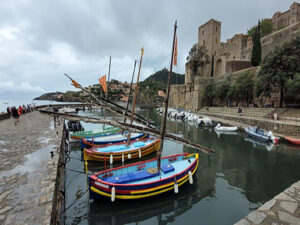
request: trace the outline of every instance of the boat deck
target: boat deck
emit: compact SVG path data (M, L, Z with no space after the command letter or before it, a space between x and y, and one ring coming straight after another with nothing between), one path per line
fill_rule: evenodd
M162 179L169 178L177 174L182 172L192 164L196 159L196 157L190 157L189 160L182 157L171 163L168 159L162 159L161 169L161 173L157 173L157 161L153 161L138 165L134 166L134 168L129 168L125 167L117 171L112 171L115 173L120 173L114 176L106 178L104 181L111 183L122 184L140 184L150 182L154 182ZM145 165L145 167L139 169L138 167ZM132 171L126 172L127 169ZM154 171L153 174L149 169Z

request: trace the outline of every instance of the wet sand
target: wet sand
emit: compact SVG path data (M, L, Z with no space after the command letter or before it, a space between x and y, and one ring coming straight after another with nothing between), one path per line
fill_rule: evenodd
M19 124L15 125L13 119L9 119L0 121L0 208L0 224L49 224L52 207L52 199L56 177L56 171L58 159L58 151L61 140L62 125L54 127L53 117L37 112L31 112L21 116ZM51 159L50 151L54 151L54 157Z

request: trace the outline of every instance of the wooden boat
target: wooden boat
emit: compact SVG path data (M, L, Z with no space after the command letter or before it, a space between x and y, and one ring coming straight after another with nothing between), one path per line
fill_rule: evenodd
M285 140L292 144L296 145L300 145L300 139L297 139L289 137L285 137Z
M84 160L101 161L110 161L110 165L111 164L116 161L121 161L121 159L123 163L126 159L140 158L144 156L148 155L158 150L159 146L159 139L157 138L152 137L141 140L137 140L131 141L129 145L125 144L119 144L109 145L104 147L84 149Z
M235 126L236 127L221 126L219 122L218 125L213 129L216 131L228 132L232 132L237 131L238 128Z
M92 146L96 147L100 147L106 145L116 144L118 143L127 142L127 136L128 132L124 132L123 134L121 133L117 133L105 136L98 137L94 138L85 138L81 139L80 143L82 148L88 148ZM149 137L149 135L144 133L132 133L130 137L130 141L143 139Z
M75 132L70 134L70 138L79 140L83 138L90 138L94 137L94 138L98 137L112 135L110 134L120 133L122 130L119 128L111 126L108 126L101 130L95 130L83 131Z
M247 127L245 128L245 132L251 137L253 137L262 141L269 142L278 143L279 139L280 138L275 137L271 131L270 131L266 133L263 129L260 129L256 126L252 127Z
M90 198L94 199L103 196L110 197L113 202L115 198L120 199L135 199L148 197L160 194L175 189L178 193L178 187L187 182L193 183L193 175L196 171L198 166L198 153L192 154L184 153L161 158L161 168L159 172L157 169L157 160L153 159L148 161L140 162L103 171L89 177Z

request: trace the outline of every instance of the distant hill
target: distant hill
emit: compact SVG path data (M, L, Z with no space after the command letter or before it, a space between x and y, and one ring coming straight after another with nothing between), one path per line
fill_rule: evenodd
M168 74L169 76L169 71L165 68L160 71L158 71L155 73L151 75L142 82L141 83L145 82L148 83L155 82L159 82L166 85L167 84ZM180 74L173 72L172 73L171 80L171 84L184 84L185 80L185 76L184 74Z
M140 103L146 103L144 102L152 103L163 100L164 99L157 95L159 90L166 91L169 72L168 70L164 68L164 69L153 74L143 81L139 83L139 94L138 99ZM184 84L185 80L185 75L180 74L172 72L171 80L171 84Z

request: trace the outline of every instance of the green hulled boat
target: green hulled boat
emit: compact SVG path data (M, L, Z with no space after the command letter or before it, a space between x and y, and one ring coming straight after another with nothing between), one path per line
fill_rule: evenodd
M116 127L110 126L106 126L105 128L97 130L81 131L76 132L72 133L70 133L70 140L78 140L78 141L83 138L89 138L96 137L107 136L109 135L118 133L122 131L121 129Z

